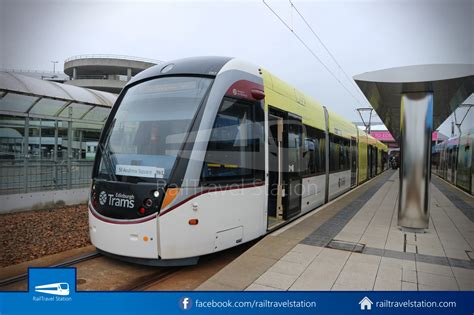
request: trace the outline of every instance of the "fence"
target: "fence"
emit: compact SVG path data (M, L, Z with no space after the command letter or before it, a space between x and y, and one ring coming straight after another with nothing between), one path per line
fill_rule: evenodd
M0 194L10 194L34 192L40 191L79 188L87 187L90 183L91 173L92 173L93 161L87 160L62 160L58 161L44 160L24 160L0 160Z

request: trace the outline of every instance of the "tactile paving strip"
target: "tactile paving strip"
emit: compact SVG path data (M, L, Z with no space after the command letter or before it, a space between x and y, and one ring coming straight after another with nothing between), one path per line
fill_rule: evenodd
M446 187L447 183L443 183L441 179L437 178L436 176L432 176L432 180L431 183L445 195L459 210L463 212L466 217L472 222L474 222L474 208L473 204L469 204L460 198L457 194L461 194L461 192L456 192L453 188L449 189Z
M353 217L373 196L393 174L393 171L388 171L381 175L377 182L375 183L361 195L348 205L340 210L338 213L324 223L299 243L303 244L324 247L326 247Z

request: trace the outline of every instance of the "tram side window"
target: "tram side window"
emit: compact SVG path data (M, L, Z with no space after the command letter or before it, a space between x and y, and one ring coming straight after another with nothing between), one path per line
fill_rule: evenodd
M351 169L350 168L350 140L340 137L331 134L330 139L330 172L337 172Z
M263 177L263 167L256 159L262 157L263 150L261 147L263 136L262 124L255 117L258 104L249 103L239 100L228 98L224 98L216 117L209 141L201 177L204 182L215 181L226 181L239 182L243 179L254 179Z
M325 170L325 136L324 132L309 126L305 126L305 136L303 158L303 164L302 175L313 175L323 173Z

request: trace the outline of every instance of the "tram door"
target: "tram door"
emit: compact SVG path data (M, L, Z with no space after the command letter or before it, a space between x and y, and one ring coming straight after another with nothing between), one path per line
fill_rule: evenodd
M446 176L446 180L451 181L452 181L452 174L453 166L452 168L453 154L453 150L454 149L450 148L448 149L447 150L447 167Z
M355 138L351 138L350 148L351 168L351 187L355 186L356 185L357 171L357 143Z
M376 147L372 147L371 150L372 151L371 156L372 161L371 162L371 177L375 177L377 173L377 149Z
M453 183L456 183L457 163L457 156L458 148L457 146L453 146L452 150L451 148L450 158L451 160L450 165L451 175L449 179L448 180Z
M367 179L373 178L372 177L372 150L370 145L367 145Z
M288 219L300 213L301 209L302 181L300 172L301 168L303 151L303 130L301 117L296 116L289 114L286 124L286 128L287 132L285 132L286 137L285 150L286 151L285 158L285 175L287 184L284 191L285 193L284 201L286 205L286 211L284 211L284 219Z
M302 127L301 118L296 116L273 109L271 108L268 116L269 128L268 126L269 174L268 215L268 227L269 229L300 213L301 209L301 180L300 171L302 160L303 143L302 142Z
M283 139L284 119L275 115L270 114L268 115L269 127L268 133L269 163L269 171L268 216L268 227L270 228L283 219L284 212L283 205L283 187L284 183L283 178Z

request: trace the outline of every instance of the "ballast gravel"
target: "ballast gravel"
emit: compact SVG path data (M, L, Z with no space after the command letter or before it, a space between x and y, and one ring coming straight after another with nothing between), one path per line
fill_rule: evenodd
M40 257L53 254L72 249L90 245L90 241L88 229L88 214L87 205L83 205L69 206L45 210L37 210L5 214L0 214L0 267L3 267L39 258Z

